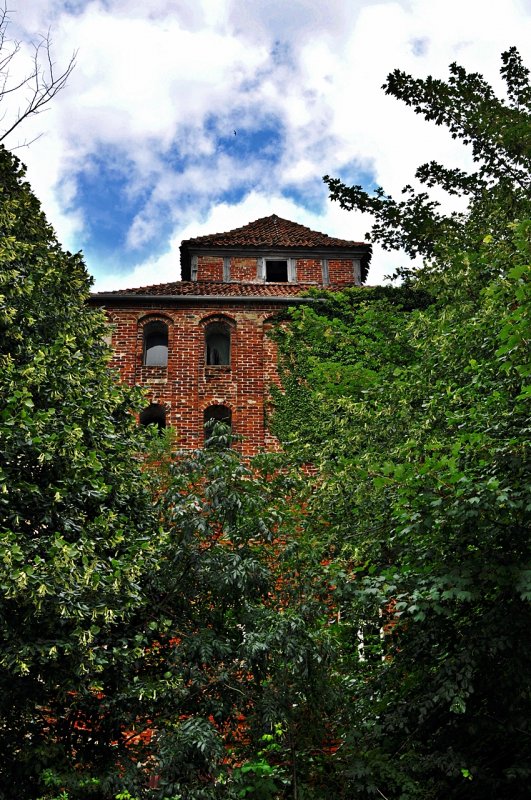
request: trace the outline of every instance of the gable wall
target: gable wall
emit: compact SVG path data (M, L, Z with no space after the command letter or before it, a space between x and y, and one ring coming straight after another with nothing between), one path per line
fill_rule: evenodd
M223 281L223 257L201 256L198 260L198 280L209 281Z
M230 259L230 272L231 280L241 282L257 282L257 257L234 257Z

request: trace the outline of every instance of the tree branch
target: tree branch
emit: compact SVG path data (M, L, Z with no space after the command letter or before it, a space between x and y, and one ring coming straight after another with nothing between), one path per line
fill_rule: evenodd
M75 66L77 51L74 51L65 68L58 70L53 58L50 30L33 45L32 68L26 76L13 84L10 79L10 67L13 60L20 52L21 46L19 41L9 39L7 34L10 22L7 6L4 4L0 11L0 103L9 95L25 89L30 90L25 103L19 107L15 115L0 133L0 142L4 142L9 135L29 117L41 113L50 102L65 86ZM30 143L25 143L19 146L26 146ZM6 117L7 111L2 118Z

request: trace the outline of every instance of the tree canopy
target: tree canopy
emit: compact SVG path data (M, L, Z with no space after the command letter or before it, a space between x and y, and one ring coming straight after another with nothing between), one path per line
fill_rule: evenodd
M22 796L34 796L38 773L59 755L62 736L50 731L51 719L59 715L75 724L72 698L94 694L98 674L106 669L113 656L97 643L124 620L140 600L139 579L143 572L155 567L151 542L159 527L138 455L144 450L131 411L136 401L129 391L119 386L108 370L109 350L103 340L106 330L103 315L85 307L90 282L81 258L61 249L25 179L21 163L6 150L0 149L0 387L0 557L2 653L0 657L2 758L0 786L5 793L20 779Z
M134 413L143 398L121 385L109 369L104 315L85 304L90 284L81 256L63 251L27 183L19 160L0 148L0 332L0 384L3 402L0 416L0 620L3 647L0 656L0 739L3 755L0 767L0 797L9 797L14 784L20 798L107 800L119 793L140 796L234 797L259 790L264 780L274 793L288 781L285 767L270 765L259 752L281 750L277 740L289 740L281 752L297 753L301 763L289 774L312 773L300 756L326 736L321 709L328 637L313 638L324 608L321 592L307 598L297 558L298 529L303 523L301 484L276 467L243 464L228 433L217 429L204 452L171 454L171 443L138 427Z
M385 89L471 146L478 171L470 175L432 163L419 168L416 176L428 186L436 184L470 199L467 212L446 214L427 194L405 187L406 199L397 203L379 189L373 198L362 190L328 178L332 199L375 215L372 237L387 247L403 247L411 254L422 253L427 261L398 288L353 289L292 313L292 325L279 333L286 394L278 393L276 428L296 460L310 458L319 467L310 514L329 523L321 543L329 550L329 571L339 609L345 707L337 722L344 742L335 766L344 770L347 797L456 798L525 798L529 783L530 692L529 688L531 572L528 446L529 394L530 130L528 73L514 49L502 55L502 74L507 86L507 100L498 100L483 78L452 64L449 81L414 79L398 71L389 76Z
M431 198L428 191L417 191L409 184L402 189L403 200L395 200L380 187L372 197L360 186L348 187L336 178L324 177L330 189L330 197L346 209L356 209L373 214L375 218L371 236L386 249L403 248L411 256L442 256L447 248L477 246L487 234L503 235L505 222L523 218L529 215L531 140L529 118L531 99L529 73L515 47L502 54L501 75L506 87L506 98L499 98L485 79L479 73L469 73L456 63L451 64L449 81L433 78L417 79L397 69L389 75L383 88L386 93L400 100L428 121L447 128L451 136L470 148L476 169L470 172L440 164L434 161L421 165L414 176L427 190L436 185L451 195L457 195L469 201L464 212L446 212L440 202Z
M467 211L447 214L424 193L406 187L404 202L328 179L334 199L374 214L373 239L426 256L424 265L396 287L353 288L291 311L291 325L277 330L284 392L277 392L273 424L286 453L243 464L226 429L218 426L204 451L172 454L170 438L148 437L135 423L138 398L109 372L104 317L85 304L90 283L81 257L63 251L26 182L20 161L0 148L0 391L0 621L3 646L0 656L0 796L45 800L254 798L258 800L391 797L406 800L527 798L529 781L531 573L528 446L529 393L529 74L512 49L501 57L508 98L499 100L481 77L452 64L449 82L391 74L385 89L471 146L478 170L470 175L431 162L416 173L428 189L434 183L469 199Z

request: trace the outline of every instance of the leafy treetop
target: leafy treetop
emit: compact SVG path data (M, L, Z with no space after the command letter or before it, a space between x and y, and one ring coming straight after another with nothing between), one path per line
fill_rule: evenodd
M507 88L507 99L498 98L486 80L479 73L470 73L454 62L450 67L450 76L447 82L433 78L417 79L399 70L392 71L383 87L386 93L399 99L427 120L447 127L452 137L470 146L477 169L471 172L444 166L434 161L421 165L414 175L428 189L436 185L451 194L469 199L468 209L464 212L445 213L440 204L425 191L418 192L410 184L403 188L405 199L397 201L379 187L372 197L360 186L348 187L338 179L324 176L329 187L331 199L338 201L342 208L370 212L376 217L370 237L389 250L403 248L411 257L442 255L447 247L476 245L486 235L502 231L505 220L523 219L529 212L531 181L531 128L529 121L531 94L528 70L514 46L502 54L501 74Z

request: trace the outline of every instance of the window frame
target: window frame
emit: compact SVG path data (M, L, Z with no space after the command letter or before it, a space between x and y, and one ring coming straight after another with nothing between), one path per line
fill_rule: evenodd
M214 319L207 322L204 327L204 361L205 367L217 369L218 368L231 368L232 358L232 329L230 324L226 321L222 319ZM226 362L216 364L209 361L209 346L208 341L210 335L217 335L225 335L228 341L228 356Z
M297 282L296 258L281 254L275 254L273 255L265 255L258 258L257 265L257 279L262 282L267 283L293 283ZM287 281L267 281L267 262L280 262L286 262L287 268Z
M167 321L160 319L148 319L142 326L142 366L145 367L152 368L167 369L169 357L169 325ZM148 363L148 353L150 348L148 348L148 338L150 334L150 328L153 329L159 328L160 330L164 329L166 342L165 345L166 350L165 357L165 363ZM156 329L151 332L156 334ZM162 346L160 345L154 345L152 347Z

